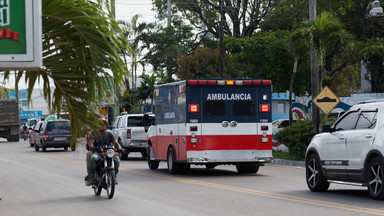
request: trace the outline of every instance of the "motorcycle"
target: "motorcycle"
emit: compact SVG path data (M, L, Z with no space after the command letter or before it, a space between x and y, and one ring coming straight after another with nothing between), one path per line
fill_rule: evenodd
M24 141L28 139L28 137L29 131L22 131L21 133L21 137L22 137Z
M94 191L95 195L99 196L101 193L102 189L106 189L107 195L109 199L113 198L115 189L115 177L114 158L119 156L119 153L115 151L113 147L111 146L104 146L95 150L100 153L101 157L99 161L97 162L97 166L95 172L95 176L96 180L95 183L91 184L92 188Z

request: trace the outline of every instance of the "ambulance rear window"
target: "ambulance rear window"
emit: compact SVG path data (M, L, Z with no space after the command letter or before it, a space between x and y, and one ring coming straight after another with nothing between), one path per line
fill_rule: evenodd
M255 105L253 101L235 101L233 104L234 115L241 116L253 116L255 113Z
M221 116L225 115L226 110L225 109L225 102L223 101L206 101L204 104L203 111L205 116Z

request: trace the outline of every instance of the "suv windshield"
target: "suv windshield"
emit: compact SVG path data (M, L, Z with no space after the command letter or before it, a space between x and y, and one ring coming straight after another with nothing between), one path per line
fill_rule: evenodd
M68 121L56 121L54 122L48 122L46 131L61 130L70 130L70 125Z

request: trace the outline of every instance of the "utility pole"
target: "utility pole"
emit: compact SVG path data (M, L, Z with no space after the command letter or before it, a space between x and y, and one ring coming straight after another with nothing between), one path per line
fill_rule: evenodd
M115 82L115 94L117 98L117 100L115 97L114 102L115 102L113 112L113 116L110 117L112 118L109 118L111 114L111 112L109 108L108 111L108 122L111 123L114 118L120 114L120 106L121 98L120 87ZM115 19L116 16L115 9L115 0L111 0L111 11L112 15ZM114 81L111 82L114 83Z
M313 47L311 47L310 55L311 65L311 86L312 100L316 97L319 91L320 80L319 79L319 73L316 60L316 55L315 51ZM319 133L320 117L319 110L317 106L312 102L312 124L314 129L316 133ZM316 19L316 0L309 0L309 17L312 22Z
M170 28L171 26L171 0L167 0L167 27Z
M223 24L224 20L223 13L223 9L222 0L220 0L219 7L220 5L220 13L221 19L219 23L219 47L220 51L219 58L219 69L221 78L225 77L224 76L224 51L223 34Z

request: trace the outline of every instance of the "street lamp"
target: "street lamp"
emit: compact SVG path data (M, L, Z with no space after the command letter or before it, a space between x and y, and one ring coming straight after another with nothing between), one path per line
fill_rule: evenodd
M378 0L373 0L375 1L371 1L371 2L368 6L366 12L367 10L367 17L370 18L378 17L382 17L384 16L383 9L380 4L380 1ZM369 9L370 7L371 9L370 11ZM369 14L368 11L368 9L369 10Z

